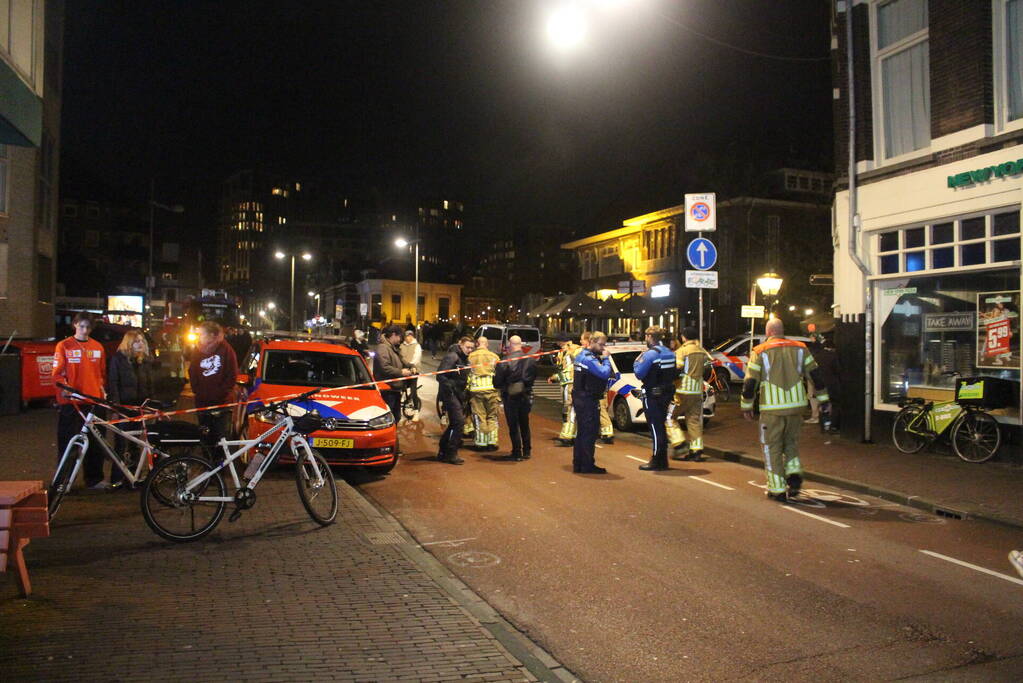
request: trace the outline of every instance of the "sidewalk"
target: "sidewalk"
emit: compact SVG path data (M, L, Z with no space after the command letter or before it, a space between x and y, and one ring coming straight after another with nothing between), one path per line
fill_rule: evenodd
M341 510L337 524L322 529L311 521L299 502L290 468L273 471L257 490L257 504L232 525L225 519L208 538L189 544L168 543L149 531L140 514L137 492L77 493L66 500L52 527L52 537L31 543L26 552L35 592L30 599L17 598L15 582L4 574L0 580L0 669L3 680L199 680L492 681L573 680L573 676L504 620L409 536L398 523L340 480ZM0 419L0 479L42 479L52 474L54 418L50 410L39 410Z
M875 435L878 444L864 444L833 435L822 435L818 425L804 425L800 447L800 457L807 479L877 496L887 500L924 509L936 514L964 518L979 518L1023 529L1023 467L995 459L981 464L966 463L953 454L949 445L936 444L915 454L904 454L892 446L879 443L889 439L883 434ZM708 455L763 468L763 458L759 444L756 423L743 420L736 401L720 404L705 433L706 451Z

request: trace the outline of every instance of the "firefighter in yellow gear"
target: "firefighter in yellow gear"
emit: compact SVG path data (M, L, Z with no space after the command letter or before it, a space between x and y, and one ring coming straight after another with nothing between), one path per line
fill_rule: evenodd
M767 322L766 331L767 339L753 349L747 365L740 406L746 420L754 420L753 405L759 391L760 415L759 433L764 455L768 497L781 502L798 495L803 481L798 447L803 421L802 417L808 403L804 380L812 379L822 412L830 410L828 393L813 356L803 343L785 338L782 321L774 318Z
M676 451L672 458L676 460L701 460L703 447L703 397L704 373L711 360L711 355L700 345L698 329L691 327L685 327L682 332L682 345L675 350L676 364L679 374L675 382L675 393L668 411L666 429L670 447ZM683 455L680 450L688 438L689 453ZM684 418L686 427L684 434L678 420Z
M574 360L581 348L573 343L567 333L562 332L557 335L556 339L561 349L554 357L556 372L548 378L548 383L559 383L562 394L562 424L558 439L561 445L571 446L576 436L577 426L571 396L574 378Z
M475 446L481 450L498 450L498 415L500 403L500 396L493 383L496 365L500 359L496 354L488 350L488 340L482 336L477 340L478 348L469 355L470 373L468 379L468 386L471 408L475 429Z

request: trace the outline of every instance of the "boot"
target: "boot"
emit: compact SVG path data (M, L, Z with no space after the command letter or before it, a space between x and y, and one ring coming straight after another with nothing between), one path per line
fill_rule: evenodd
M668 470L669 468L666 455L659 456L655 455L646 463L639 466L639 470L650 471L659 471Z
M702 457L703 451L701 450L695 450L697 451L690 450L685 456L679 459L687 461L700 461L704 458Z
M788 492L788 496L792 498L797 497L800 493L803 479L799 473L789 474L787 478Z

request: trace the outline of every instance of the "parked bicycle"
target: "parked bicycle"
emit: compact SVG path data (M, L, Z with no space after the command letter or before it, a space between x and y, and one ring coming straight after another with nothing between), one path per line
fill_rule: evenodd
M201 457L183 456L169 458L157 464L142 489L141 506L145 521L154 532L168 540L180 542L197 540L211 532L221 521L229 502L236 506L228 521L236 521L244 510L250 509L256 502L255 490L265 473L274 465L286 444L295 458L295 477L299 496L310 517L321 526L331 525L337 518L338 496L334 476L323 456L309 446L307 435L322 428L322 419L314 410L294 418L287 409L287 405L308 399L323 389L313 389L294 398L271 403L262 409L264 416L280 421L253 439L230 441L222 438L216 446L223 451L224 461L216 465ZM245 473L246 483L241 480L234 462L252 451L256 451ZM221 471L229 470L235 489L234 495L228 495Z
M727 371L719 372L717 366L711 365L707 381L713 389L719 400L727 402L731 397L731 388Z
M124 475L127 486L133 487L143 480L155 461L162 458L189 453L201 447L201 430L197 425L180 421L159 420L156 408L167 406L148 400L138 407L121 406L101 398L85 394L67 385L58 383L58 387L68 392L76 402L75 407L84 420L81 431L70 440L62 455L48 490L48 515L53 518L76 478L92 441L98 443L106 456ZM131 416L135 412L147 417L143 420L116 425L102 423L106 416L97 414L97 409L107 409L114 418ZM106 440L105 433L120 437L125 445L123 452L116 452ZM83 413L77 402L85 402L90 405L87 414Z
M956 398L948 401L928 401L922 398L907 398L900 402L902 409L895 417L892 428L892 439L897 448L904 453L915 453L948 432L953 449L957 456L967 462L982 463L992 458L999 450L1001 443L1001 432L997 421L979 405L984 399L984 378L975 378L970 382L957 379ZM958 372L948 372L943 374L959 378Z
M413 391L413 383L418 380L408 380L402 382L401 395L401 407L402 415L406 420L411 420L418 414L422 407L422 403L417 391Z

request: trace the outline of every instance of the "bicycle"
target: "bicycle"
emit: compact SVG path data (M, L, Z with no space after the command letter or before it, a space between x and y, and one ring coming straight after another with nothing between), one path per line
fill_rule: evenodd
M309 446L307 435L322 428L322 418L314 410L294 418L283 406L307 399L322 389L313 389L293 398L272 403L261 409L265 416L282 416L274 426L252 439L232 441L222 438L217 445L223 451L224 459L218 466L203 458L188 455L169 458L157 464L142 489L141 504L144 520L155 533L168 540L182 542L198 540L212 531L221 522L228 503L236 505L228 520L236 521L244 510L252 508L256 500L255 489L268 469L273 466L286 443L295 457L295 476L300 500L311 518L322 527L334 523L338 510L338 495L334 476L323 456ZM253 473L244 486L233 463L254 449L258 452L248 464ZM234 495L228 497L221 470L229 470L235 489ZM233 446L241 446L232 453Z
M907 398L899 403L901 409L893 421L892 432L893 442L900 451L906 453L915 453L948 432L953 449L957 456L966 462L981 463L993 458L1001 446L1001 433L997 421L980 407L963 401L970 400L981 400L983 396L966 395L968 390L973 389L965 384L957 389L957 397L948 401L927 401L922 398ZM959 376L955 371L943 374Z
M412 383L418 380L407 380L402 382L401 395L401 410L403 418L412 421L422 408L422 402L417 392L412 390L414 386Z
M83 419L82 429L67 443L48 490L48 517L52 520L76 478L89 448L91 434L113 464L121 470L129 487L133 487L145 478L142 473L156 460L174 455L176 449L186 449L190 452L201 443L201 433L197 425L176 421L156 422L147 426L146 418L138 422L139 429L127 430L111 424L96 424L103 419L95 413L97 405L106 408L121 417L128 417L129 407L118 405L101 398L82 393L67 385L58 383L58 387L68 392L73 400L88 401L91 405L88 414L84 416L76 402L75 407ZM122 455L110 447L99 427L124 439L128 446ZM160 415L155 411L155 402L147 400L142 406L134 407L145 416L151 415L155 421Z
M712 365L710 368L710 373L707 381L714 390L719 399L726 402L730 400L731 396L731 388L727 373L718 373L716 367Z

